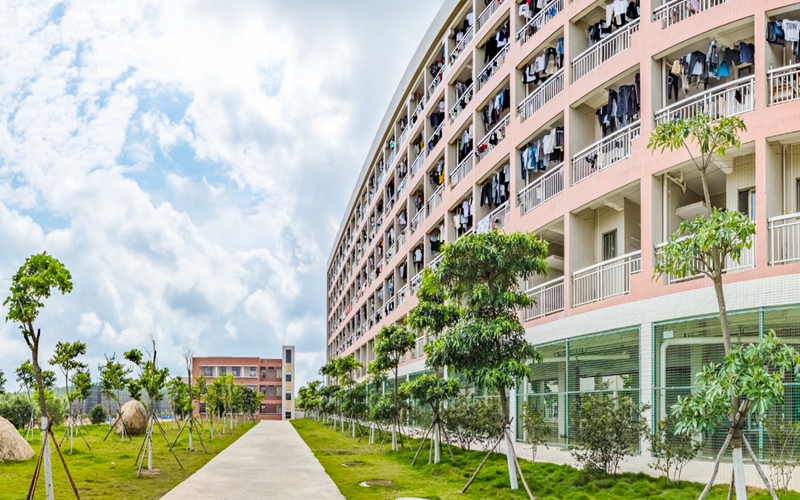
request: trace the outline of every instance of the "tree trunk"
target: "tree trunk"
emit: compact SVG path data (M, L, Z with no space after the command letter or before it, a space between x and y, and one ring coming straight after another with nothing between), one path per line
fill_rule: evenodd
M711 202L711 198L709 193L706 169L704 166L703 168L699 168L701 176L702 185L703 187L704 199L708 210L711 211L712 207Z
M398 389L399 359L395 367L394 373L395 372L393 392L393 411L394 419L393 417L392 438L392 451L398 451L397 442L397 428L399 416L397 411L398 407Z
M32 346L31 344L33 368L38 390L38 394L41 416L40 424L43 442L43 447L42 451L44 459L46 495L47 500L54 500L54 494L51 459L50 448L48 437L49 429L49 422L46 405L46 397L42 377L42 372L39 364L38 357L39 340L33 329L32 324L28 323L29 334L32 340Z
M501 387L499 390L503 424L503 431L506 443L506 452L510 483L512 490L517 490L518 486L516 470L512 449L513 445L508 431L509 427L508 400L505 391L505 387Z
M435 421L434 426L434 433L433 437L434 443L434 463L436 464L440 463L440 459L441 455L440 450L441 446L440 445L440 423L437 421Z

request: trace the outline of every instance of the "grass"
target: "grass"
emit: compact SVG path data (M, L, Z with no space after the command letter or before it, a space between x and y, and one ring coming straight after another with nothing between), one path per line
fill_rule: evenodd
M203 438L209 453L205 455L195 435L194 441L195 451L189 453L187 432L183 433L174 450L183 466L181 470L159 432L154 429L153 446L153 469L160 469L159 475L136 477L137 468L133 465L143 440L143 435L123 442L114 433L103 441L108 429L106 425L89 425L82 428L91 447L90 452L81 438L76 438L73 454L69 455L69 445L66 439L61 446L65 459L82 499L100 499L123 498L127 500L159 498L204 465L253 426L253 423L244 423L235 428L233 432L219 436L216 432L214 441L208 439L208 432ZM37 454L33 459L25 462L0 462L0 500L25 499L41 448L41 438L38 433L32 445ZM52 454L52 465L56 497L68 499L74 496L55 448L51 446ZM45 498L43 472L39 479L36 498ZM172 443L179 430L163 423L167 435ZM60 439L64 432L64 427L55 427L55 435Z
M427 445L415 467L410 466L414 452L407 449L396 452L388 451L385 443L381 452L378 445L368 446L366 436L361 442L318 422L308 419L298 419L292 423L346 498L350 500L386 500L405 496L425 498L431 500L466 499L527 499L522 483L518 491L511 491L508 486L508 474L505 455L493 454L465 495L459 493L484 456L484 452L464 451L453 448L457 465L453 465L445 447L441 464L428 466ZM687 482L670 483L663 478L653 478L645 474L621 474L607 478L588 479L573 467L520 460L528 484L537 500L592 500L649 499L695 500L703 489L703 485ZM727 498L727 487L717 485L707 497L711 500L723 500ZM393 486L360 487L360 482L374 479L392 480ZM766 500L770 497L766 491L753 490L750 500ZM800 500L800 494L792 492L778 495L783 500ZM344 467L343 462L365 462L362 466ZM417 447L420 441L412 440Z

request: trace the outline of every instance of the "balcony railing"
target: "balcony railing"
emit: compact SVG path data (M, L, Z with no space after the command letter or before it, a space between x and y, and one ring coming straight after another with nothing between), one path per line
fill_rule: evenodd
M431 260L427 267L433 271L437 268L443 257L443 253L440 252L435 258Z
M517 32L516 37L523 44L527 42L535 33L556 16L561 11L564 9L564 0L554 0L549 3L530 20L526 24L521 30Z
M602 64L631 46L631 42L632 34L638 31L640 25L639 20L635 20L587 49L575 58L571 64L572 69L571 76L573 82L576 81L598 67Z
M388 247L386 250L386 261L389 262L394 256L396 252L396 249L395 244L391 244L393 245L388 245Z
M678 23L698 13L723 4L729 0L671 0L656 8L653 14L653 21L662 21L662 29Z
M438 143L441 138L441 132L443 128L443 123L436 128L429 138L428 143L430 145L434 145L431 147L435 147ZM434 139L436 139L436 140L434 143ZM438 135L438 139L435 138L437 138Z
M399 233L397 238L396 247L398 251L403 247L406 241L406 235L405 230L404 230Z
M425 337L417 337L415 345L412 351L412 358L416 358L420 357L424 354Z
M463 53L465 49L474 38L474 30L472 26L470 26L463 36L461 40L456 45L450 55L447 63L451 66L455 65L455 64Z
M614 164L623 160L631 155L633 139L639 137L641 132L641 121L636 121L586 148L572 158L572 181L573 185L602 170Z
M709 114L714 118L719 118L732 116L753 110L755 101L755 76L751 75L705 91L689 98L662 109L655 114L656 125L674 120L692 118L701 113Z
M457 100L454 106L450 109L449 115L451 120L455 120L460 113L466 105L467 101L471 99L473 95L474 83L467 88L464 92Z
M441 204L442 200L442 196L444 185L440 185L433 194L427 201L427 215L429 215L435 211L437 207Z
M800 99L800 63L768 70L768 83L770 90L770 97L769 104L770 106Z
M405 286L401 287L396 297L397 297L397 305L398 307L404 303L407 290L407 285L403 285Z
M455 186L465 178L472 170L474 165L473 160L473 154L468 154L466 158L463 160L449 176L450 183L451 187Z
M422 276L422 272L420 272L411 279L409 283L409 288L411 292L412 295L415 295L418 288L421 282Z
M539 206L564 190L564 164L562 163L531 184L527 186L520 192L518 197L521 213L521 215L525 215L535 208Z
M800 212L788 215L770 218L769 220L770 242L770 265L777 265L790 263L800 261Z
M425 209L423 206L416 215L412 219L409 226L411 236L417 230L425 218Z
M396 149L392 150L388 158L386 163L387 169L392 166L396 157Z
M405 188L408 177L409 176L405 176L399 181L396 195L399 197L402 192Z
M558 312L563 311L565 307L564 288L564 277L562 276L541 285L532 288L527 291L527 295L535 300L535 304L529 307L524 310L523 319L525 322L540 318Z
M417 172L424 161L425 155L425 150L423 149L419 154L412 165L411 170L411 176L413 177Z
M494 13L498 11L504 0L491 0L490 2L478 17L477 27L479 29L485 26L494 14Z
M630 276L641 272L641 251L637 251L612 259L603 262L575 272L572 276L572 286L573 294L572 306L577 307L582 305L604 300L613 297L630 293Z
M507 200L506 202L496 209L491 213L478 222L476 230L479 234L488 232L493 229L501 229L505 227L505 218L508 211L509 204Z
M510 115L507 116L498 122L485 136L479 143L476 152L478 156L478 162L498 145L505 137L505 130L510 122ZM498 134L493 142L492 139L492 135Z
M398 149L403 146L408 138L410 131L410 126L406 126L406 127L400 135L398 140L397 143L397 147Z
M506 44L490 62L482 69L477 78L477 85L479 90L488 83L498 70L505 62L505 60L510 44Z
M543 106L557 95L564 89L564 73L563 68L554 74L546 81L538 86L535 90L528 95L518 108L518 112L521 117L522 121L525 121Z
M426 92L426 100L429 100L435 92L438 87L442 81L443 77L444 69L443 67L439 72L434 78L431 84L428 88Z
M411 114L417 116L417 119L421 118L425 107L426 102L426 98L423 96L420 100L420 101L415 108L414 112Z
M723 273L729 273L749 270L755 268L755 247L753 244L750 248L743 248L738 264L732 257L727 256ZM697 272L683 277L679 277L669 274L665 275L667 284L673 284L691 280L703 277L704 275ZM666 242L657 245L655 249L655 257L657 262L660 253L667 244ZM703 266L701 262L697 261L697 267ZM688 237L684 237L678 240L684 239Z

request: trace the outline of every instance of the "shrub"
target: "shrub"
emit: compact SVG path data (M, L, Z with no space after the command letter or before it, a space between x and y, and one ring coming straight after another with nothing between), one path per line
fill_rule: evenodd
M545 444L546 439L550 433L550 427L541 412L533 401L526 404L523 411L522 418L523 427L525 432L525 442L532 446L532 461L536 461L537 450L540 445Z
M779 416L764 420L765 429L769 444L767 461L769 466L771 482L779 489L787 491L797 463L795 458L797 447L800 443L800 422L791 422Z
M89 417L92 424L100 424L106 421L108 414L104 407L100 404L98 404L92 408L89 413Z
M617 472L620 461L626 456L630 456L636 453L639 447L641 438L646 435L648 430L646 422L640 414L650 408L646 405L640 408L629 396L613 397L607 394L590 394L582 396L582 401L576 408L576 430L574 444L570 445L570 452L586 474L613 474Z
M467 450L474 444L479 444L486 450L496 443L502 431L501 422L502 418L498 401L492 398L475 399L471 397L462 396L450 402L448 406L442 410L442 420L449 438L454 439L462 449Z
M651 452L656 461L650 467L665 474L668 480L679 481L682 470L687 463L694 458L702 447L702 441L688 434L675 434L676 417L669 415L666 419L656 423L656 432L651 438Z
M22 429L29 423L31 414L31 404L25 396L19 395L10 395L0 400L0 416L6 419L18 429Z

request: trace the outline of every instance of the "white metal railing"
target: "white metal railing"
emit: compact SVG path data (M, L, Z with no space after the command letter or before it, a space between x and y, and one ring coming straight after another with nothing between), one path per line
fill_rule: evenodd
M788 215L770 218L768 222L770 235L770 265L777 265L800 261L800 213L794 213Z
M382 182L385 176L385 170L381 170L379 173L376 183L376 187L379 188L382 184Z
M426 99L430 99L442 81L443 77L444 69L443 67L434 78L431 84L428 88L426 94Z
M474 83L472 83L457 100L455 104L451 109L449 113L450 119L453 120L457 117L466 105L466 100L471 99L473 95Z
M473 40L474 36L474 30L471 25L464 34L461 40L455 46L449 57L448 61L450 66L453 66L463 53L468 44Z
M405 286L401 287L396 297L397 297L397 305L398 307L404 303L407 290L407 285L403 285Z
M393 149L390 154L386 163L387 169L392 166L394 161L396 157L396 149Z
M399 196L405 188L408 177L409 176L405 176L399 181L397 189L397 196Z
M751 75L702 92L660 110L655 115L656 125L678 119L692 118L701 113L705 113L715 118L719 118L732 116L753 110L755 102L755 76Z
M630 293L630 275L641 272L641 250L637 251L612 259L603 262L575 272L572 276L572 288L573 294L572 306L577 307L582 305L607 299L613 297Z
M510 122L510 114L509 114L495 125L485 136L479 143L477 148L478 162L487 154L495 148L505 137L505 129ZM500 137L495 140L493 145L491 139L493 135L501 131L503 132Z
M412 358L416 358L421 357L424 353L425 337L417 337L415 345L412 351Z
M768 83L770 91L770 95L769 104L770 106L800 99L800 63L790 65L768 70Z
M723 273L729 273L743 271L755 268L755 246L754 244L749 248L743 248L738 264L730 255L726 257ZM700 278L705 276L699 273L693 273L681 278L670 274L665 275L667 284L673 284ZM655 252L656 261L658 261L660 253L667 244L667 242L656 245ZM679 241L688 237L685 236L676 240ZM697 267L702 266L698 261Z
M501 229L505 227L505 218L508 211L509 202L507 201L491 213L478 222L476 229L477 234L486 233L493 229Z
M492 77L496 74L496 70L500 68L505 62L505 57L510 47L510 43L507 43L483 69L477 78L477 85L479 90L490 81Z
M442 200L442 195L444 186L442 183L436 190L427 201L427 215L429 215L435 211L437 207L441 204Z
M477 27L479 29L485 26L491 18L495 12L497 12L500 7L504 2L504 0L491 0L490 2L478 17Z
M400 135L397 143L397 147L398 149L405 144L405 143L408 138L410 131L410 126L406 126L405 128Z
M573 185L602 170L614 164L623 160L631 155L633 139L639 137L641 132L641 122L637 121L629 125L587 147L572 158L572 181Z
M443 257L443 253L440 252L435 258L431 260L427 267L431 269L433 272L437 268Z
M639 20L635 20L590 47L576 57L571 63L572 70L571 74L572 82L576 81L598 67L603 63L631 46L631 42L632 34L638 31L640 25Z
M662 29L678 23L695 14L726 3L729 0L671 0L654 9L653 18L654 22L661 20L662 24Z
M472 171L474 165L473 160L473 154L468 154L467 156L456 168L449 176L450 183L451 187L455 186L465 178L467 174Z
M556 16L560 12L564 9L564 0L553 0L548 4L532 18L528 21L522 29L517 32L516 37L523 44L527 42L535 33Z
M432 143L435 137L439 136L439 139L441 139L441 133L444 124L442 123L437 127L431 135L428 141L428 145ZM438 140L437 143L438 145Z
M424 161L425 155L425 150L423 149L419 154L412 165L411 170L411 176L413 177L417 172Z
M527 295L535 300L535 304L525 309L523 316L523 321L529 321L562 311L565 309L564 285L565 279L563 276L532 288L527 291Z
M526 187L519 193L518 198L521 211L521 215L525 215L548 200L564 190L564 164L562 163Z
M531 116L543 106L561 92L564 88L564 70L562 68L551 76L548 80L538 86L534 91L530 93L518 107L518 112L521 117L522 121L524 121Z
M411 279L409 284L409 288L410 290L412 295L416 294L416 292L421 282L422 276L422 272L420 272Z
M387 262L391 260L395 254L396 250L395 244L391 244L393 245L388 245L386 251L386 260Z
M396 246L398 251L403 247L406 241L406 233L404 229L403 231L398 234L397 239Z
M416 215L412 219L409 226L411 236L417 230L425 218L425 209L423 206Z
M422 118L422 113L425 107L426 101L426 100L425 96L422 96L413 113L412 114L412 118L414 114L415 115L416 115L418 119Z
M384 307L387 314L387 315L394 310L395 306L395 300L396 296L393 296L385 302Z

